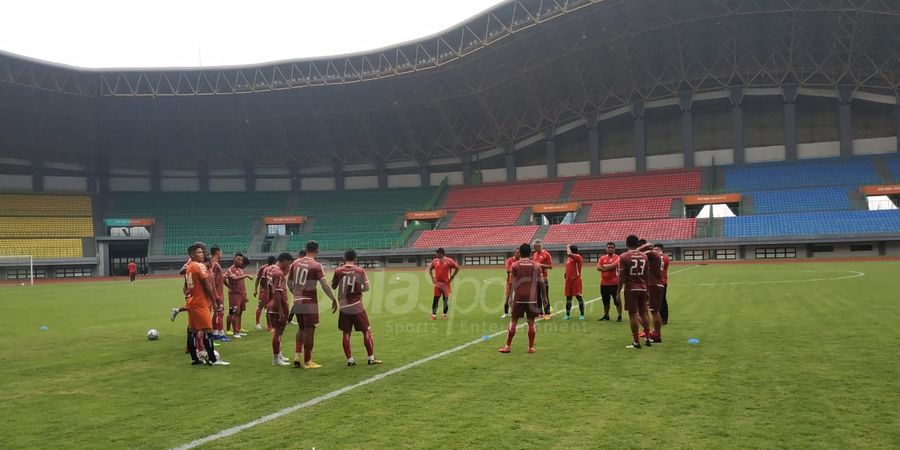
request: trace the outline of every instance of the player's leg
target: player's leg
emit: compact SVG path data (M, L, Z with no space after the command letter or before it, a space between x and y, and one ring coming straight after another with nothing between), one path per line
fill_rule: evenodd
M570 315L572 304L572 297L571 295L567 295L565 296L566 300L565 307L566 307L566 311L565 315L564 320L568 320L570 319Z
M509 315L509 305L510 285L509 280L507 280L505 287L505 291L503 303L503 314L500 319L506 319Z
M193 365L198 365L202 364L198 357L197 347L195 342L196 336L196 332L189 329L187 335L187 346Z
M277 317L273 313L272 317L268 317L269 321L273 328L272 335L272 344L273 360L272 364L276 366L287 366L291 364L286 360L282 354L282 348L283 334L285 330L286 324L285 322L277 320Z
M225 326L226 334L233 334L232 330L233 314L233 308L229 307L228 313L226 318L225 319Z
M383 362L375 358L374 351L374 341L372 332L370 327L363 332L363 341L367 352L368 364L371 365L380 364Z
M347 358L348 366L355 366L355 361L352 356L351 343L351 333L347 332L342 332L342 345L345 356Z
M304 366L307 368L315 368L316 364L312 362L312 352L314 345L314 339L315 327L306 327L302 330L303 332L303 336Z
M632 348L641 348L640 343L639 332L641 319L639 318L640 312L637 306L637 300L634 293L626 290L624 293L625 300L625 308L628 312L630 329L631 329L632 339Z
M584 321L585 305L584 300L582 295L579 294L575 296L578 303L580 315L579 319Z
M255 328L257 329L261 329L260 322L260 316L262 312L263 308L262 305L258 305L255 312Z
M436 320L436 315L440 297L441 296L441 292L437 285L435 285L433 294L432 311L431 320Z
M302 357L304 341L305 337L302 326L299 326L295 335L295 356L293 364L296 367L301 367L303 362L303 357ZM298 326L300 321L298 320Z
M534 353L535 351L534 347L536 332L535 322L535 318L541 314L541 310L537 308L532 312L526 312L527 325L528 331L528 341L529 339L528 353ZM538 305L532 305L530 304L526 306L530 307L537 306Z
M597 321L609 320L609 316L610 304L612 296L609 286L605 286L601 285L600 292L604 310L604 315Z
M612 294L613 302L616 308L617 314L617 322L622 322L622 313L623 307L622 302L619 297L619 292L617 286Z
M508 326L507 332L506 345L498 350L502 353L509 353L511 344L516 333L517 327L518 318L513 315L510 319Z
M545 279L544 286L544 294L543 311L545 316L544 318L545 320L550 318L551 308L552 310L549 295L549 279Z
M451 293L447 292L442 295L443 303L443 309L442 318L446 320L448 315L450 298L450 294Z
M660 313L662 325L667 325L669 315L669 311L667 299L667 285L662 286L662 299L660 309Z

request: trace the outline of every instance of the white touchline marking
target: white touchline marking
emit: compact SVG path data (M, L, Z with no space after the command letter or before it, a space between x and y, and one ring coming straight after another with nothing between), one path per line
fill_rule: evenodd
M862 277L866 275L864 272L852 271L839 271L830 273L848 273L852 275L830 278L820 278L796 280L772 280L764 281L742 282L716 283L702 283L694 285L678 285L681 286L694 286L711 287L720 286L743 285L772 284L787 284L812 282L833 281L856 278Z
M313 406L341 395L363 386L379 381L387 377L467 348L471 346L485 341L483 337L455 347L412 362L366 379L355 384L346 386L298 404L280 410L246 423L228 428L216 433L190 442L174 448L173 450L186 450L233 435L245 430L285 416L302 409ZM700 266L693 266L670 273L671 276ZM506 329L490 335L490 338L506 334ZM585 301L585 305L601 300L601 297ZM565 312L561 310L551 314L555 316ZM526 323L520 324L516 328L523 328L528 324Z

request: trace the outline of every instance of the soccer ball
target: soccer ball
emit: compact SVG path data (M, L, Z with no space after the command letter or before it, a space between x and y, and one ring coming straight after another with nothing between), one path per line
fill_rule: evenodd
M156 329L150 329L147 333L147 339L151 341L157 340L159 337L159 331Z

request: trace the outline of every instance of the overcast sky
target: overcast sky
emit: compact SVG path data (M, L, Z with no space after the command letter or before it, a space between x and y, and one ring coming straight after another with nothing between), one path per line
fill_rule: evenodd
M58 63L89 68L214 66L249 64L299 58L336 55L380 48L434 34L502 2L497 0L344 0L248 1L168 0L136 1L131 0L61 1L3 1L1 7L3 19L0 28L0 50Z

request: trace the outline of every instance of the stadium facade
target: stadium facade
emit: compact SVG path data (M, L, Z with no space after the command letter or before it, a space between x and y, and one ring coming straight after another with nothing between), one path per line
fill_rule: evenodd
M113 272L112 253L147 255L146 241L109 235L105 219L118 218L116 197L140 199L140 194L199 193L285 194L290 207L309 193L421 188L604 176L610 174L697 170L701 186L690 194L727 193L726 169L785 163L813 167L816 161L868 161L877 179L859 178L866 185L891 184L900 135L900 3L892 1L788 0L636 0L526 1L510 1L451 29L417 41L361 54L240 67L113 70L83 70L0 53L0 191L90 194L93 237L85 239L81 256L54 259L58 267L89 267L93 275ZM815 256L817 246L831 246L835 256L859 247L864 255L900 254L900 229L853 231L847 233L767 239L773 245L791 245L797 257ZM680 259L685 248L752 258L760 244L749 236L694 232L691 238L670 239ZM403 248L371 249L366 253L379 264L419 265L427 252L409 236ZM180 257L150 250L149 263L167 271ZM243 250L259 257L262 252L254 236ZM456 254L498 255L496 249L479 248ZM250 222L248 234L260 234L258 222ZM563 184L561 200L572 186Z

